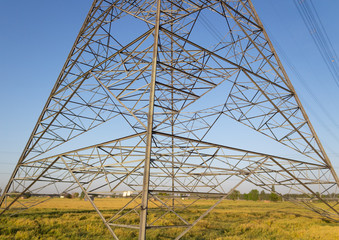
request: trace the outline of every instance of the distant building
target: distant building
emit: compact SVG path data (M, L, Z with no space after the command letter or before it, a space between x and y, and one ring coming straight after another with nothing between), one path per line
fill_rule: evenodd
M123 197L128 197L132 195L134 193L131 191L124 191L123 193Z

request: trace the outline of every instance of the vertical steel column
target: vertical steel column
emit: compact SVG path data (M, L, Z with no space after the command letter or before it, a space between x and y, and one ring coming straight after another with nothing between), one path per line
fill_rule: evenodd
M152 143L153 121L154 106L155 92L155 88L157 61L158 47L158 43L160 20L160 14L161 0L157 0L157 5L155 25L154 32L154 38L153 55L150 88L149 106L148 117L147 132L146 149L144 165L143 186L142 193L142 197L140 218L139 235L139 239L142 240L146 238L147 213L148 203L149 184L150 176L150 169L151 151Z
M173 43L173 39L170 39L171 43L170 45L171 47L171 71L170 69L171 75L171 88L172 86L171 93L171 112L172 110L171 117L171 150L172 170L172 196L172 209L174 210L175 201L174 196L175 184L174 175L175 177L174 162L174 113L175 115L174 108L174 79L173 75L174 71L173 69L174 65ZM173 12L172 14L173 9L173 5L171 2L170 13L171 18L173 18ZM171 32L173 32L173 22L172 20L170 24L171 28Z

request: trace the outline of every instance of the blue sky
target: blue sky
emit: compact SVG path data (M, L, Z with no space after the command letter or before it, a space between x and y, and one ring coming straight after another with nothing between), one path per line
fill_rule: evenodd
M21 1L2 1L0 9L0 47L1 55L0 62L1 78L0 99L2 113L0 119L0 188L4 188L13 169L25 145L68 54L91 4L91 1L81 0L61 0L57 1L45 0ZM292 1L280 0L253 0L254 5L266 28L273 38L273 44L278 43L277 51L306 110L337 172L339 172L339 121L339 114L337 110L339 103L339 89L334 82ZM339 52L339 45L337 41L339 34L337 15L337 9L339 9L339 1L324 0L320 1L313 1L335 49ZM298 79L287 65L285 59L281 57L282 50L303 78L303 82ZM247 133L240 133L237 140L232 141L235 147L241 144L241 137L245 137ZM313 96L305 90L305 86L310 89ZM324 110L330 113L330 116L325 116ZM319 100L319 104L314 101L315 96Z

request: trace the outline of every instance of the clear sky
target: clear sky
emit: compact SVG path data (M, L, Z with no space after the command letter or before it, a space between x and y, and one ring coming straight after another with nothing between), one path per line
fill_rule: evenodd
M0 63L1 77L0 100L1 107L0 126L0 187L4 188L13 169L25 145L70 50L91 4L91 0L37 0L33 1L19 0L17 1L1 1L0 14L0 46L1 54ZM279 57L284 52L288 59L301 75L302 79L297 78L286 63L285 59L281 57L282 61L301 100L337 172L339 172L339 114L338 110L339 100L339 89L335 84L312 39L294 5L293 0L253 0L256 9L266 28L273 38L273 44L279 43L277 50ZM339 1L327 0L314 0L318 13L337 52L339 52L339 27L337 13L339 6ZM241 143L241 137L246 134L238 134L238 140L233 142L236 148ZM307 87L311 91L306 91Z

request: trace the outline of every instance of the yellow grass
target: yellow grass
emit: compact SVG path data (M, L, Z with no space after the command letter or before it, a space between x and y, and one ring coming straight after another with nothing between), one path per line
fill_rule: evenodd
M262 202L225 200L212 212L199 222L183 239L228 239L232 240L239 239L298 239L302 240L315 239L324 239L335 240L339 239L339 224L324 220L308 210L299 207L289 202ZM54 198L16 216L7 215L0 217L0 239L111 239L110 234L88 201L77 199L64 199ZM103 213L105 217L110 217L116 209L123 207L130 199L126 198L96 198L94 202ZM191 223L212 205L216 200L202 200L192 205L188 212L181 215ZM167 239L176 236L180 230L149 230L148 239ZM137 237L137 230L120 229L116 227L115 232L121 239L132 239ZM152 204L149 216L150 221L155 220L157 216ZM163 224L173 218L170 214L163 219L158 221L158 225ZM129 224L137 224L137 214L134 218L126 219ZM193 200L182 200L187 204Z

